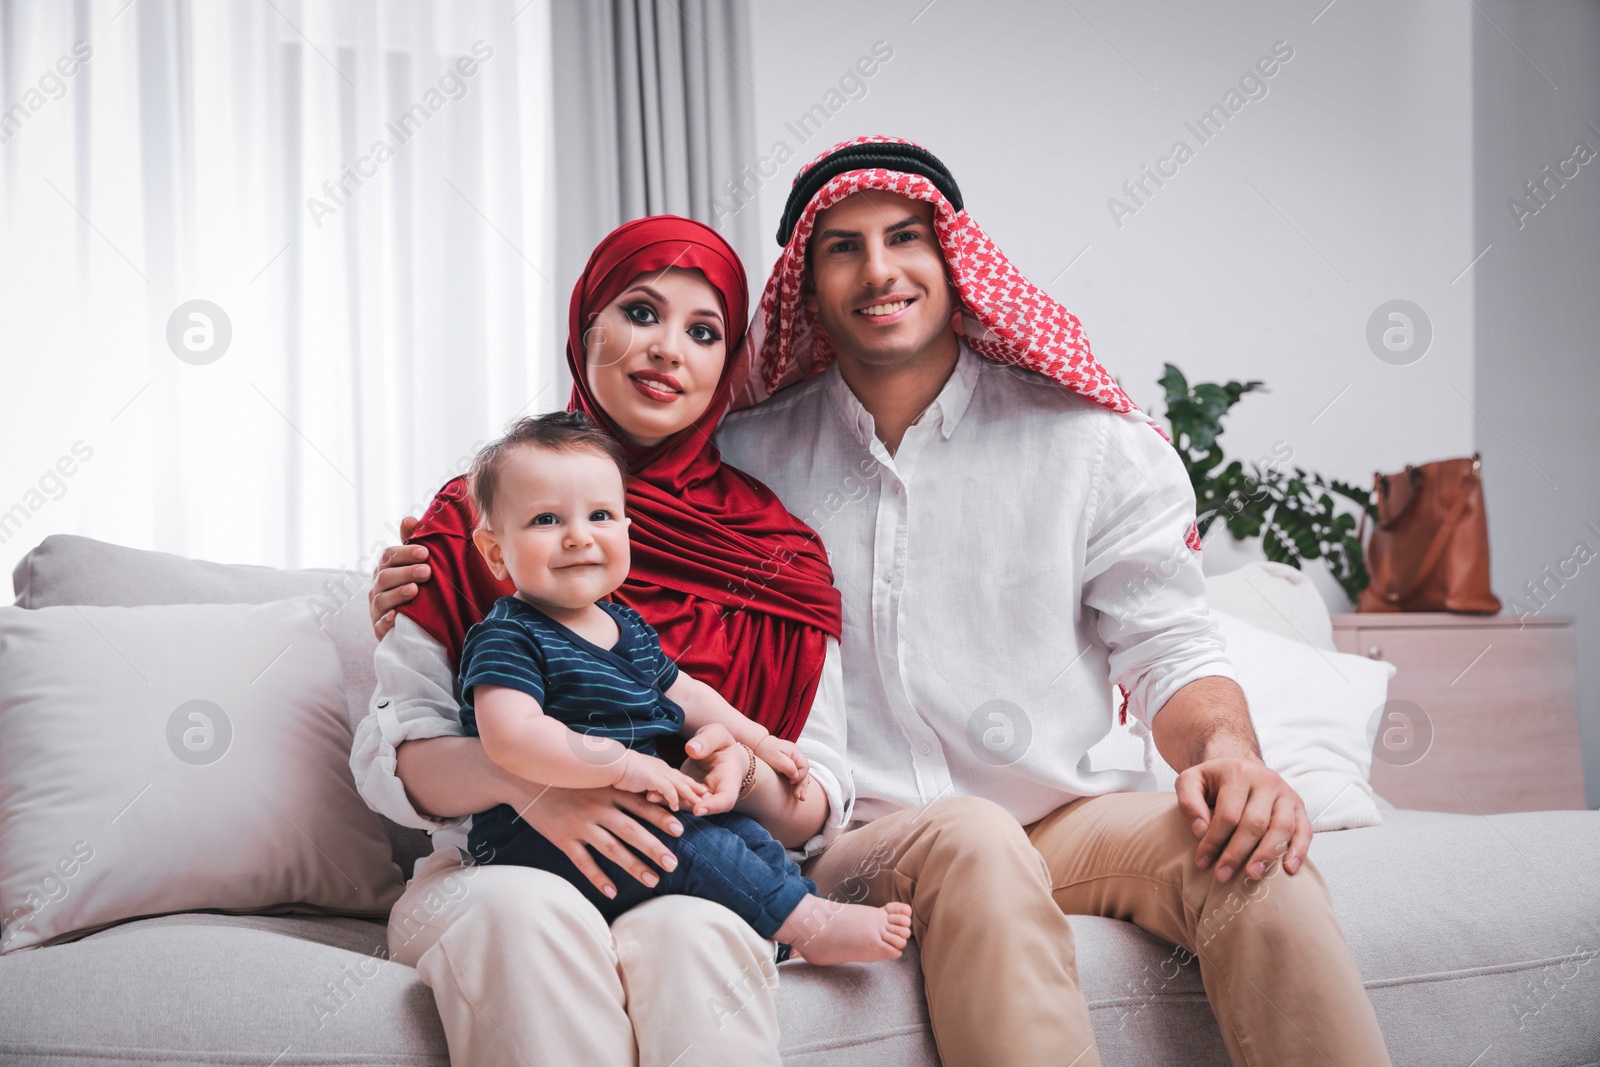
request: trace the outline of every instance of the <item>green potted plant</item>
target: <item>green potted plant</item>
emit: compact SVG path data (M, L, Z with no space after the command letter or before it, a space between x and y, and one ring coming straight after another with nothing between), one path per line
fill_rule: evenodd
M1223 431L1222 418L1249 391L1267 392L1261 381L1190 384L1178 368L1167 363L1159 383L1163 387L1172 442L1184 462L1196 495L1198 531L1203 538L1212 523L1220 519L1236 541L1259 537L1266 559L1302 569L1302 561L1321 559L1353 602L1369 582L1355 514L1337 507L1336 496L1376 519L1376 504L1370 491L1293 467L1286 470L1275 461L1245 467L1239 460L1226 461L1219 439Z

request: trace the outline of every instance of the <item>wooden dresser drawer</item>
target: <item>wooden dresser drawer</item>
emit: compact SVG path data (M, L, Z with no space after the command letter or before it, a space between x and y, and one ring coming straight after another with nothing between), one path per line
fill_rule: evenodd
M1398 807L1481 814L1586 807L1578 722L1574 649L1570 617L1475 616L1427 613L1355 614L1334 616L1335 644L1344 651L1389 661L1397 666L1374 749L1372 788Z

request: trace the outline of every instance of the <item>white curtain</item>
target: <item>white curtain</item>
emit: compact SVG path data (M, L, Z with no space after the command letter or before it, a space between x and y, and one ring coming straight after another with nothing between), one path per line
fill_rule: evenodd
M372 546L393 540L392 522L418 508L514 415L564 406L555 337L567 294L554 286L550 10L546 0L380 3L375 0L74 0L0 0L0 385L5 431L0 467L0 562L7 568L49 532L69 532L201 558L285 566L369 566ZM232 337L216 359L223 323Z

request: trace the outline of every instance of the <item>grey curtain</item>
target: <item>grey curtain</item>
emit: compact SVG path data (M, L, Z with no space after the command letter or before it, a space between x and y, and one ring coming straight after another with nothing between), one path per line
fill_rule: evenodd
M747 271L758 275L772 255L758 239L755 203L729 213L723 186L755 161L753 91L748 15L741 0L555 0L552 10L557 304L560 342L564 345L567 299L596 241L622 222L650 214L674 213L714 225L746 262ZM719 212L712 202L721 195L724 206Z

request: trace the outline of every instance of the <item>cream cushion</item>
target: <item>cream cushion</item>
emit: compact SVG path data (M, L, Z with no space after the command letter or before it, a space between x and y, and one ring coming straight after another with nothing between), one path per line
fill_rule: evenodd
M339 655L304 598L253 605L0 608L0 930L0 952L66 940L134 917L201 910L237 913L292 911L383 918L404 884L382 826L357 794L346 765L351 742Z

